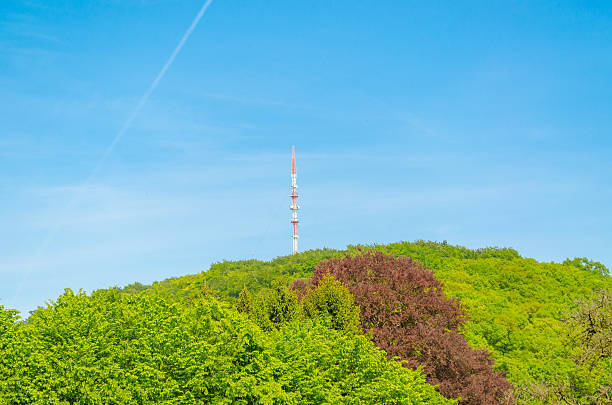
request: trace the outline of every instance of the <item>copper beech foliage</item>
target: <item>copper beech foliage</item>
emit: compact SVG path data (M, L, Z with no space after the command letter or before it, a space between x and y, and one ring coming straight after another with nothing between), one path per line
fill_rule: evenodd
M502 373L492 370L493 361L488 351L472 349L458 331L468 317L457 300L447 297L442 290L442 283L435 278L432 271L425 268L409 258L396 258L377 252L319 262L309 283L295 282L292 287L301 295L309 288L314 287L328 274L340 281L350 290L361 312L361 327L364 333L368 334L376 345L386 351L389 357L397 356L406 361L406 366L413 368L423 365L429 383L439 386L438 390L448 398L462 397L462 404L495 404L500 402L506 392L512 388Z

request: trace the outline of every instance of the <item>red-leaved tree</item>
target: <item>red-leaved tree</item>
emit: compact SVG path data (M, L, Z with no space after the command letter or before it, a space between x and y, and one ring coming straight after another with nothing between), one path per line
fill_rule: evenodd
M389 357L397 356L407 361L406 366L413 368L423 365L429 383L439 385L438 390L448 398L462 397L461 404L499 404L505 392L512 388L501 372L495 372L492 367L493 361L487 351L472 349L463 336L457 333L466 320L467 315L457 300L447 297L442 290L442 283L435 278L432 271L425 268L409 258L396 258L377 252L321 262L316 268L310 283L297 282L292 286L301 295L305 289L316 286L328 273L345 285L353 293L355 304L361 308L361 327L364 333L370 333L375 344L386 351Z

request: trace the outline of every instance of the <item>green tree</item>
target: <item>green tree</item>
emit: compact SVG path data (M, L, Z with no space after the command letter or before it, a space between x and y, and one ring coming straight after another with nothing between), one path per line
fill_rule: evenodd
M601 362L603 362L612 358L612 291L600 291L587 300L581 300L577 301L577 309L571 312L566 322L565 326L568 333L569 344L576 349L573 357L580 364L585 364L591 369Z
M281 280L274 280L270 289L262 290L253 301L252 317L257 324L264 330L268 331L274 328L277 328L295 319L299 316L299 306L296 293L288 288L286 284Z
M308 290L302 299L301 303L303 308L303 312L306 317L315 318L319 317L323 319L326 324L333 329L355 333L359 332L359 309L355 304L353 297L349 290L331 275L328 275L323 277L315 288Z
M584 257L580 258L576 258L572 259L567 259L562 263L565 265L571 266L584 271L589 271L594 272L598 274L605 275L610 275L609 269L600 262L592 261Z
M164 294L127 294L115 289L96 291L90 296L68 290L46 307L38 309L27 323L18 322L16 311L0 309L0 403L5 404L256 404L313 404L322 402L344 404L375 403L400 404L454 404L439 395L432 386L426 384L422 372L405 369L397 361L390 361L363 336L343 333L333 330L314 320L300 321L296 319L265 333L247 317L209 294L201 295L189 301L175 300Z
M568 308L577 300L586 300L595 290L612 290L612 278L597 271L586 271L573 265L554 263L545 263L522 257L513 249L499 248L472 249L426 241L417 241L368 246L348 246L349 254L377 250L396 257L410 257L433 271L435 276L444 283L444 293L459 300L469 314L469 319L461 330L472 347L489 350L493 355L497 370L506 371L508 380L515 385L523 386L560 378L567 381L574 378L576 366L568 350L563 323ZM601 363L594 367L602 374L612 373L612 369Z
M238 300L236 303L236 307L238 311L242 313L251 314L253 310L253 301L251 296L245 285L239 295Z
M572 405L600 405L612 403L612 340L612 293L608 291L599 291L587 300L576 300L576 308L569 313L564 324L564 333L569 356L574 362L574 367L571 373L558 375L546 378L536 383L529 383L517 390L518 400L528 403L534 400L553 404L562 403Z
M421 240L413 242L401 242L382 245L350 246L344 251L325 249L308 251L267 261L249 260L217 263L205 272L155 283L154 288L167 290L179 295L184 288L207 282L209 287L218 292L219 297L233 302L245 285L255 300L259 292L269 289L273 280L283 277L288 281L310 278L315 267L320 261L370 251L380 251L391 256L411 258L434 272L435 277L444 284L443 290L448 296L458 299L469 314L469 319L460 331L473 348L490 350L495 361L495 370L506 371L508 380L515 385L535 384L536 382L561 378L568 381L573 377L576 366L566 342L563 320L567 310L575 300L584 300L597 290L612 290L612 280L605 268L590 260L567 260L565 264L540 262L521 256L515 249L494 247L479 249ZM601 362L595 366L593 371L604 375L612 372Z

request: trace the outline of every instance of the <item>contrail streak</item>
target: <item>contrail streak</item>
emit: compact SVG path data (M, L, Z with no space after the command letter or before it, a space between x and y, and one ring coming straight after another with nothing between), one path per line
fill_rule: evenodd
M203 16L211 4L213 0L207 0L203 5L162 68L143 95L140 100L105 151L81 186L77 188L76 194L63 210L63 213L67 213L78 204L83 192L88 186L121 139L130 128L133 122L156 88L178 55ZM30 260L33 265L50 243L58 232L61 225L57 224L47 234ZM31 265L23 275L14 293L12 301L21 293L24 284L31 272Z
M93 178L101 166L127 131L138 114L156 88L168 69L171 65L196 27L213 0L207 0L200 10L172 53L158 74L142 97L137 105L131 114L106 150L96 166L87 179L85 183L86 184Z

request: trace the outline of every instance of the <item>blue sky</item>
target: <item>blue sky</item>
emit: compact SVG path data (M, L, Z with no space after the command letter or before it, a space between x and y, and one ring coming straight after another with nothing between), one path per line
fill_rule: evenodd
M3 0L0 9L0 304L26 311L56 297L67 287L91 290L138 281L145 283L204 270L213 262L254 257L267 259L290 253L290 150L296 144L300 201L300 249L424 239L437 240L475 248L495 245L514 247L523 255L550 262L583 255L612 266L612 11L607 1L475 2L427 1L214 1L130 127L98 169L97 164L163 66L204 3L200 0L109 0L87 1Z

